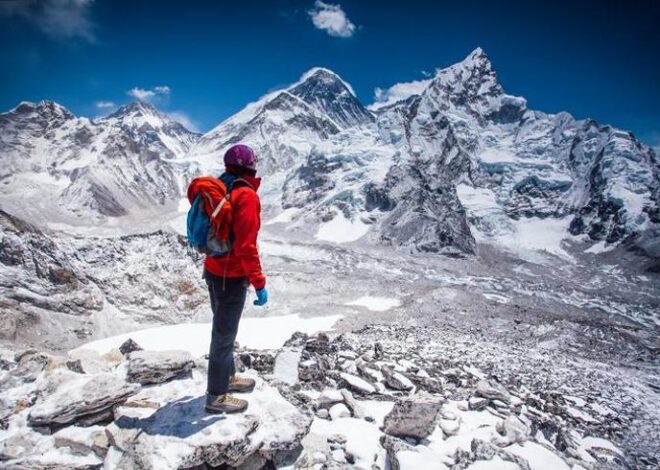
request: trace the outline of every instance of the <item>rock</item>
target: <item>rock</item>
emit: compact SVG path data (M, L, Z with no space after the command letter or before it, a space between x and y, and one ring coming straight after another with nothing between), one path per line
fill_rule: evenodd
M298 365L298 374L299 380L305 382L321 380L323 379L324 374L322 370L318 361L314 359L306 359L308 360L301 361Z
M70 426L60 430L53 435L54 443L55 447L68 447L74 455L85 455L93 453L102 458L107 454L109 443L103 426L94 426L82 428L75 426Z
M355 362L357 368L360 374L366 377L373 382L377 382L383 378L382 374L377 370L371 367L371 365L362 358L358 358Z
M361 419L365 418L365 412L362 406L353 396L350 391L344 389L340 390L340 391L344 400L344 402L348 408L351 412L352 416Z
M142 469L199 468L230 466L247 470L262 467L270 462L274 468L298 456L301 450L300 443L309 430L312 419L286 400L277 390L257 377L257 384L254 391L248 395L249 407L244 413L221 415L209 415L204 412L206 380L202 375L190 380L168 384L168 402L157 410L131 409L129 414L119 416L106 430L111 444L119 453L106 457L106 465L112 457L110 468ZM154 400L151 394L158 394L161 387L151 387L143 390L144 399Z
M384 420L383 431L390 435L398 437L410 437L416 439L422 439L430 435L436 425L437 416L442 406L442 399L424 394L418 394L411 397L399 400L395 404L393 408Z
M471 452L473 460L490 460L496 455L497 449L494 445L489 442L476 438L471 441Z
M351 417L351 413L347 406L343 403L339 403L332 406L329 411L329 414L332 420L335 420L341 418L347 417Z
M468 408L471 410L478 410L476 411L483 410L488 404L488 400L484 398L476 397L475 398L474 396L469 398L468 403Z
M28 423L32 426L48 426L52 428L56 428L78 422L88 425L105 420L108 416L112 416L112 408L140 390L140 385L128 383L119 377L109 373L81 377L76 374L70 373L73 377L66 382L61 384L54 393L33 407L28 416Z
M334 404L340 403L344 401L344 397L339 390L331 389L325 389L319 396L315 401L315 409L323 408L327 409L331 408Z
M502 402L509 403L511 398L507 390L498 384L492 384L484 380L480 380L477 385L476 395L492 400L501 400Z
M375 387L370 383L361 378L349 373L340 373L340 377L345 381L350 389L355 392L364 394L368 394L375 393L376 391Z
M380 439L381 445L386 450L387 462L391 470L401 470L401 466L397 456L400 452L410 452L414 451L414 447L402 440L388 435L382 435Z
M138 345L133 339L130 338L120 345L119 350L123 355L127 355L131 353L132 352L138 351L142 351L144 349Z
M323 408L316 410L316 416L321 419L328 419L329 417L329 413L328 409L324 408Z
M385 378L385 382L388 387L395 390L402 391L411 391L414 387L413 383L406 377L402 374L391 369L385 367L382 371Z
M128 362L127 379L131 382L136 382L143 385L163 383L176 378L184 378L190 375L194 361L190 353L186 351L135 351L128 354Z

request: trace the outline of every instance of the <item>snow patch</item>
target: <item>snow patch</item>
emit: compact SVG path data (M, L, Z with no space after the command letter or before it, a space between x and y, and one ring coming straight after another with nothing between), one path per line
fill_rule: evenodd
M130 337L140 345L146 350L161 351L175 349L189 351L193 356L198 357L208 353L208 348L210 343L211 323L193 323L187 324L169 325L131 332L87 343L76 349L91 349L103 354L119 346ZM290 315L256 318L243 318L240 323L237 340L241 346L257 349L279 349L283 344L294 332L299 331L309 334L331 329L335 322L340 319L342 315L337 315L309 318L302 318L298 314Z
M347 219L342 212L338 212L333 219L320 225L316 234L315 239L337 243L344 243L356 241L365 235L370 227L359 219L353 220Z

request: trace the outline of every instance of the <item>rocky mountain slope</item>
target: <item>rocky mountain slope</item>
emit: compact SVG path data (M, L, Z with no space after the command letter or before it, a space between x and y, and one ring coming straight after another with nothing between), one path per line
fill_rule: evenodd
M312 69L291 86L265 95L200 138L145 103L135 103L97 121L75 117L56 103L23 104L0 116L0 153L7 162L0 176L3 209L14 214L45 215L46 221L85 224L87 220L151 220L175 209L185 184L194 174L222 172L222 153L231 144L244 141L257 149L264 179L263 200L268 211L286 211L289 228L324 240L344 242L363 238L422 251L453 253L475 253L478 243L493 243L511 250L510 240L524 245L541 232L552 232L558 242L547 250L558 253L563 241L598 243L597 251L621 244L658 254L660 178L657 156L631 134L591 120L576 120L565 112L553 115L529 109L525 99L505 93L484 50L477 49L461 62L437 72L422 91L403 100L368 110L357 98L349 85L333 72L320 68Z
M642 423L651 425L657 418L658 407L632 397L624 405L620 393L635 386L620 379L618 370L582 376L583 364L572 371L573 383L550 389L544 372L532 374L520 363L517 377L498 355L489 354L490 369L484 369L473 345L454 343L451 351L438 342L437 332L429 329L371 327L348 335L294 334L281 349L269 351L238 350L237 367L257 379L257 389L244 397L250 402L245 414L207 416L203 410L207 361L184 351L144 351L131 339L102 355L90 349L73 350L65 357L29 351L16 354L3 350L0 382L5 391L0 402L0 458L4 468L138 468L153 469L205 468L386 469L444 469L541 470L655 468L658 456L631 451L623 437L640 424L634 417L649 410ZM638 445L653 444L640 428ZM592 393L598 383L603 393Z
M35 345L50 350L65 350L73 347L91 336L106 336L137 328L142 325L184 322L197 319L201 315L205 318L209 315L203 308L206 296L199 269L200 257L187 250L185 239L168 231L125 236L117 238L87 237L73 237L38 228L0 210L0 341L26 345Z

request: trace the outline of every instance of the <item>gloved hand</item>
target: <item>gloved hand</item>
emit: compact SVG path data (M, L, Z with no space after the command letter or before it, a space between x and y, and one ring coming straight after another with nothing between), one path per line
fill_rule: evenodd
M262 306L266 304L268 300L268 293L266 289L267 288L264 288L256 290L257 299L252 303L256 306Z

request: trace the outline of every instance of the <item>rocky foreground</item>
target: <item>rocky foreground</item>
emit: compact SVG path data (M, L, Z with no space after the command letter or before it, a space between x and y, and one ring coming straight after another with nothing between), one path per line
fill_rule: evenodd
M247 413L235 415L207 415L203 410L207 361L183 351L143 351L133 340L102 356L92 351L74 350L65 357L30 351L16 353L4 350L0 356L0 469L93 468L143 469L238 468L243 470L269 468L306 469L347 468L410 470L420 469L571 470L621 468L657 468L659 462L654 452L630 453L621 444L635 422L633 401L612 399L606 390L593 389L591 395L575 396L542 387L543 367L537 377L507 377L494 365L486 366L453 344L454 356L434 350L434 330L372 326L354 333L330 336L296 334L277 351L237 350L238 367L257 379L257 389L245 397L250 401Z

